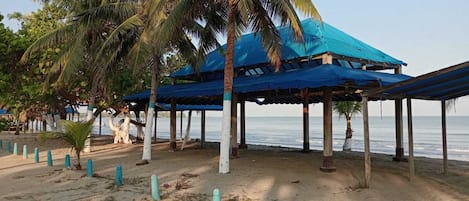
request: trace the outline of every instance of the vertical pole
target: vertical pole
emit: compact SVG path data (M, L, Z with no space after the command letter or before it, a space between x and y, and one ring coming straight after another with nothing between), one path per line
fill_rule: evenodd
M102 111L99 116L99 136L101 136L102 130Z
M122 186L123 184L123 178L122 167L120 164L116 166L115 184L117 186Z
M309 100L308 91L309 90L305 89L303 91L302 89L303 107L303 152L310 152L309 133Z
M409 165L409 180L412 180L415 174L414 162L413 145L413 132L412 117L412 113L411 98L407 98L407 113L408 127L408 131L409 157L408 161Z
M35 148L34 150L34 154L35 162L38 163L39 163L39 152L38 148Z
M47 155L47 159L48 167L52 167L53 165L52 154L50 150L48 150Z
M181 109L180 114L180 138L182 142L183 139L183 112Z
M0 141L0 151L3 150L3 142L1 138Z
M14 155L18 155L18 148L17 143L14 143L13 149L13 153Z
M201 148L203 148L205 143L205 133L206 129L205 125L206 121L206 111L204 110L202 111L201 112Z
M231 105L232 103L231 110L231 149L231 153L233 157L238 157L238 152L237 133L237 103L238 95L234 93L233 94L232 100Z
M88 159L87 164L87 177L93 177L93 163L91 159Z
M6 149L7 153L11 153L11 143L12 142L8 141L6 143Z
M395 134L396 140L395 157L393 157L394 162L395 161L403 161L405 160L403 144L403 118L402 99L400 98L396 99L395 100ZM402 69L402 67L395 68L395 74L400 74L402 73Z
M367 94L362 94L362 111L364 127L364 150L365 170L365 176L364 187L368 188L370 186L371 176L371 163L370 150L369 129L368 105L368 98Z
M448 161L447 152L447 138L446 119L446 105L445 100L442 100L441 103L442 122L442 138L443 156L443 173L446 174L447 174Z
M157 143L157 125L158 111L157 107L155 107L154 122L154 142Z
M320 170L324 172L334 172L336 169L335 165L334 167L332 144L332 92L331 88L326 88L325 90L324 88L323 103L323 138L323 163L321 168L320 166Z
M170 120L170 149L173 151L177 150L176 149L176 101L175 99L171 99L171 103Z
M245 149L247 148L246 139L246 116L245 105L245 101L243 98L240 103L240 113L241 117L240 128L240 148Z
M23 145L23 159L27 159L28 157L28 152L27 145Z
M161 199L159 190L159 186L158 177L156 175L152 175L151 178L151 189L152 199L156 201L160 201Z
M65 156L65 161L64 166L66 169L70 169L71 165L70 156L71 155L67 154Z

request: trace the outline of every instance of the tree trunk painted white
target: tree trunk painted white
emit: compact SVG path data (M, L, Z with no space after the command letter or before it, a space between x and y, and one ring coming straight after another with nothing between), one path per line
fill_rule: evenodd
M231 127L231 93L229 93L225 92L224 96L223 107L223 116L222 133L220 147L219 171L219 173L220 173L224 174L229 173L229 161L230 141L231 135L230 137Z
M346 136L343 147L343 151L351 151L352 147L352 132L353 132L351 128L351 116L346 114L347 127L346 128Z
M122 126L122 130L119 132L120 136L123 140L123 143L128 144L132 144L132 142L129 137L130 122L130 118L128 114L127 114L124 119L124 122Z
M156 60L153 65L152 68L151 92L150 95L148 108L147 112L145 128L144 135L144 141L142 159L144 161L148 161L152 159L151 146L151 140L152 136L151 136L153 125L153 118L155 114L155 110L157 97L158 79L159 68L159 64L157 61L159 60L159 56L153 56Z
M93 116L93 111L94 107L92 103L89 103L88 107L87 108L87 116L86 121L89 121L93 119L94 115ZM91 152L91 142L90 137L92 136L88 135L88 137L86 141L85 140L85 145L83 150L86 154L87 153ZM91 101L94 102L94 101L95 100Z
M189 135L190 131L191 123L192 110L190 110L188 114L188 120L185 136L184 136L181 148L181 150L184 150L184 147L188 140L189 142L190 140Z
M113 132L114 140L114 144L117 144L119 141L119 133L121 124L119 123L118 122L115 126L114 122L113 124L114 118L112 115L109 119L109 126L110 128Z
M343 145L343 151L351 151L352 147L352 138L346 138Z
M47 123L50 127L52 131L56 131L57 129L56 125L54 124L53 115L49 114L48 113L45 117L46 125Z

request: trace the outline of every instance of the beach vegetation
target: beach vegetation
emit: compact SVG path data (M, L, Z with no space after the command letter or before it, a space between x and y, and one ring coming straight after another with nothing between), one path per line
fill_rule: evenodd
M62 140L71 147L71 151L74 152L77 158L76 163L74 165L77 170L82 170L80 159L81 153L85 147L85 143L88 137L92 130L94 120L78 122L76 122L65 120L61 120L61 125L63 125L63 131L51 132L43 132L38 135L39 141L42 142L48 139L60 139Z
M343 101L339 102L334 102L333 105L333 109L339 116L339 118L343 116L345 117L346 123L346 135L343 147L344 152L345 151L351 151L352 145L352 132L353 132L351 124L352 118L353 115L361 113L361 104L360 102L350 101Z

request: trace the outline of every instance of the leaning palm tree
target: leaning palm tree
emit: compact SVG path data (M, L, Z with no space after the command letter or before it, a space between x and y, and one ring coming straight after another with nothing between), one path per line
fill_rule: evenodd
M57 139L57 138L62 140L66 143L71 146L71 151L75 151L76 156L77 158L77 162L75 166L77 170L81 170L81 166L80 159L81 153L85 147L85 143L88 137L92 130L94 120L89 121L85 122L75 122L66 120L62 120L62 124L65 132L48 132L42 133L38 136L40 141L44 141L44 140L53 138Z
M361 112L361 103L359 102L345 101L341 102L334 102L333 106L333 110L339 115L339 119L341 116L345 116L346 122L346 136L343 147L343 151L351 151L352 143L352 135L353 129L352 131L351 124L352 116Z
M200 15L211 8L209 7L222 5L223 10L213 12L218 13L226 11L226 17L225 26L220 24L216 26L223 27L223 32L227 37L227 42L225 56L224 81L223 110L222 136L220 150L219 173L229 173L229 152L231 121L231 106L233 86L233 72L234 45L236 38L241 33L249 28L253 31L260 34L262 38L262 45L267 50L267 55L277 72L281 63L281 39L274 23L274 19L278 20L282 25L289 24L294 36L299 42L303 42L302 27L296 12L295 8L299 10L306 16L321 19L319 14L312 2L309 0L273 0L269 1L261 0L209 0L193 1L178 1L178 2L162 29L167 31L166 35L161 38L169 37L173 32L174 28L181 24L181 21L188 18L192 18L211 23L210 15L204 16Z

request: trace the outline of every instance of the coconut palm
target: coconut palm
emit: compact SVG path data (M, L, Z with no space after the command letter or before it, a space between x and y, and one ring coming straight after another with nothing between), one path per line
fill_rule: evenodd
M352 131L351 124L352 116L355 114L361 113L361 103L359 102L345 101L341 102L334 102L333 106L333 110L339 115L339 118L343 116L345 116L346 122L346 137L344 142L343 149L345 151L351 151L352 142L352 135L353 129Z
M81 170L80 156L82 151L85 147L85 143L88 137L92 130L94 120L83 122L76 122L65 120L61 120L65 132L48 132L42 133L38 136L41 142L42 141L53 138L57 138L62 140L66 143L71 146L71 151L75 152L77 158L77 162L75 166L77 170Z
M197 0L190 0L188 1L179 1L161 29L167 31L162 41L173 33L172 29L180 25L182 20L192 18L204 21L208 24L216 25L222 27L223 32L227 37L227 42L225 56L223 110L223 117L222 136L220 154L219 173L229 173L229 148L231 124L231 107L233 83L233 71L234 43L237 36L248 29L260 34L262 38L262 45L266 49L268 57L278 72L281 62L281 39L274 23L274 19L279 21L283 25L289 24L296 41L303 41L302 28L300 21L294 8L299 10L306 16L321 19L319 14L312 2L309 0L272 0L268 1L264 0ZM204 12L212 6L220 6L226 10L217 10L213 13L218 13L226 11L227 18L225 22L220 22L218 25L211 22L211 15L202 16Z

